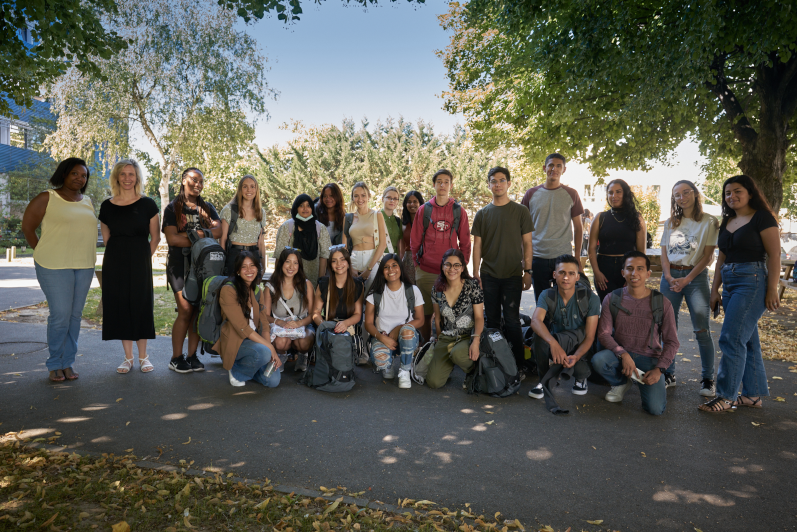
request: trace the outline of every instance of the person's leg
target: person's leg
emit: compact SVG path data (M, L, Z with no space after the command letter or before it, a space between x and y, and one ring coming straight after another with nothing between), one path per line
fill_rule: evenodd
M525 358L522 328L520 322L520 309L523 286L522 277L517 276L506 279L499 280L502 286L501 293L501 307L503 312L504 322L504 332L508 341L510 342L515 360L519 370L524 370L526 365ZM485 299L487 294L485 290Z
M575 381L583 381L587 379L591 374L590 363L582 357L576 363L574 367L573 377Z
M606 349L595 354L592 359L592 368L600 375L612 386L618 386L626 384L629 380L622 373L622 364L613 351Z
M550 368L550 347L548 343L543 340L540 336L535 334L534 336L533 351L536 363L538 376L538 381L539 383Z
M418 347L420 339L418 331L412 325L406 324L400 329L399 336L399 348L401 369L409 371L411 367L413 355Z
M742 380L742 395L751 398L756 399L762 396L768 396L770 395L767 383L767 379L765 371L757 324L750 339L746 344L747 352L744 374Z
M451 361L462 369L467 374L474 368L475 362L469 358L470 337L465 337L457 342L451 347L450 354Z
M143 339L136 342L137 346L140 368L142 372L150 372L154 370L154 366L152 364L148 359L147 348L148 343L147 339Z
M47 300L49 313L47 321L47 339L49 355L45 365L49 371L60 371L67 367L63 362L64 347L68 334L74 295L74 270L60 270L44 268L35 262L35 270L39 284Z
M495 278L486 273L481 273L482 288L484 295L484 309L485 327L499 329L501 320L502 308L502 299L501 295L503 286L500 279Z
M242 381L252 380L256 374L261 372L271 359L271 352L266 346L253 341L249 339L245 339L242 343L239 349L231 371L233 375L237 380Z
M172 359L183 357L183 345L190 326L193 313L193 306L184 299L181 290L174 293L177 311L177 316L173 324L172 331L172 350L173 348Z
M714 380L715 364L715 349L710 329L710 290L708 278L708 271L704 270L701 274L695 277L692 282L683 289L684 297L688 306L695 336L698 344L702 368L701 379Z
M650 385L637 384L640 391L642 407L648 413L654 415L661 415L665 412L667 395L663 374L657 383ZM642 355L631 354L635 364L638 369L643 372L649 371L656 367L656 359Z
M66 369L64 373L67 379L77 378L78 374L71 369L76 357L83 311L88 293L94 274L94 268L88 269L78 269L72 270L74 273L74 284L72 304L67 340L64 344L64 349L62 357L62 363Z
M197 353L197 349L200 341L200 338L196 329L196 324L198 316L198 308L193 306L192 307L192 313L189 321L188 336L188 346L186 358L187 359L196 357Z
M672 291L669 283L662 274L660 285L660 291L665 298L671 303L674 313L676 328L678 327L679 310L684 298L684 291L676 292ZM675 371L676 360L674 359L670 366L666 370L664 374L673 375ZM681 278L681 271L677 270L671 270L671 275L675 278Z
M451 361L450 352L451 348L454 347L455 338L442 335L438 337L434 347L433 356L428 368L426 383L430 388L435 389L444 386L447 381L450 374L454 367L454 363Z
M532 261L532 281L535 300L538 300L544 290L551 287L552 275L555 265L550 264L555 259L546 259L538 257L534 257Z
M117 368L117 373L128 373L132 369L134 361L132 352L133 344L133 340L121 340L122 345L125 356L125 360Z
M389 372L392 364L392 352L385 344L373 337L371 339L370 358L377 371Z
M425 339L431 338L431 332L433 309L431 294L434 283L437 279L437 275L426 272L421 268L417 266L416 271L416 285L419 289L424 300L424 310L425 320L424 324L421 328L421 333ZM436 331L439 337L440 331Z

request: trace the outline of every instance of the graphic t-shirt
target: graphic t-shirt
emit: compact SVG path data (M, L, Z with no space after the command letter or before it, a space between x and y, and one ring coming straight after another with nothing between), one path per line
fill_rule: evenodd
M534 227L529 210L516 202L511 201L507 204L502 206L496 206L490 203L475 214L471 235L481 237L481 254L482 258L481 271L500 280L523 275L523 257L522 236L532 232ZM526 268L532 268L530 263Z
M698 222L690 218L683 218L677 228L671 229L669 219L664 225L664 229L661 240L661 246L666 249L668 259L670 263L683 266L694 266L701 260L705 246L716 246L718 240L719 224L716 218L703 212L702 220Z
M410 316L410 322L414 317L412 311L408 311L408 306L404 285L394 292L385 286L380 305L379 313L375 322L376 328L380 331L389 333L395 328L408 322L407 317ZM412 286L415 298L415 307L420 306L424 304L423 296L417 286ZM374 304L374 295L372 294L365 299L369 303Z
M173 226L178 228L178 232L187 232L191 230L195 230L201 227L200 216L197 209L189 208L184 205L182 209L185 223L181 230L178 224L174 208L174 202L170 202L166 207L162 224L162 232L166 227ZM184 262L183 251L184 247L169 246L167 260L171 268L176 268L182 272ZM219 220L219 216L211 203L206 202L209 212L209 216L211 220Z

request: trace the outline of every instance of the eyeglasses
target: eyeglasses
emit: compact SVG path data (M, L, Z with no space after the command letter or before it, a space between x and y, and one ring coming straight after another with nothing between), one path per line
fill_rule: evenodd
M501 184L504 185L508 183L508 180L504 179L499 180L491 179L489 182L490 186L491 185Z
M460 263L453 264L451 263L444 263L443 265L443 269L448 270L455 270L453 271L461 270L464 266Z
M398 202L399 200L399 198L397 197L386 197L385 196L384 201L391 201Z
M285 245L284 250L286 250L294 252L301 252L301 249L287 246L286 247Z
M675 194L673 195L674 199L678 200L689 197L693 194L693 190L689 189L681 194Z

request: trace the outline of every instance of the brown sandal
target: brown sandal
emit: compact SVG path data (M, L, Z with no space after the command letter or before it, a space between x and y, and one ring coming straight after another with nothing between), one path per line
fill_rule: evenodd
M79 374L76 372L70 367L65 369L64 370L64 375L67 380L76 380L79 378ZM67 374L67 371L69 371L69 374Z
M734 403L734 405L738 407L740 406L752 408L762 408L762 401L761 397L754 400L748 396L742 395L740 394Z
M702 411L714 414L718 414L735 411L736 407L733 402L727 400L719 396L718 396L713 399L699 406L698 409Z
M63 374L63 370L54 370L49 372L49 380L52 382L62 382L66 379L65 378Z

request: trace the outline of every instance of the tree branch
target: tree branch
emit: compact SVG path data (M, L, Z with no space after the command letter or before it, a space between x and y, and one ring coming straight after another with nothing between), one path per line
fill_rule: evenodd
M717 72L715 83L706 82L706 86L716 95L723 107L730 122L735 136L740 143L749 145L755 143L758 136L748 119L743 108L733 92L728 85L724 72L724 68L727 55L723 54L715 57L710 67Z
M161 145L151 128L145 114L143 103L137 83L133 80L132 89L132 99L138 112L138 118L144 132L151 144L157 151L163 165L166 165L166 157Z
M783 78L778 88L778 95L781 102L781 109L784 119L789 122L797 109L797 55L793 54L791 58L787 63L786 68L783 74Z

